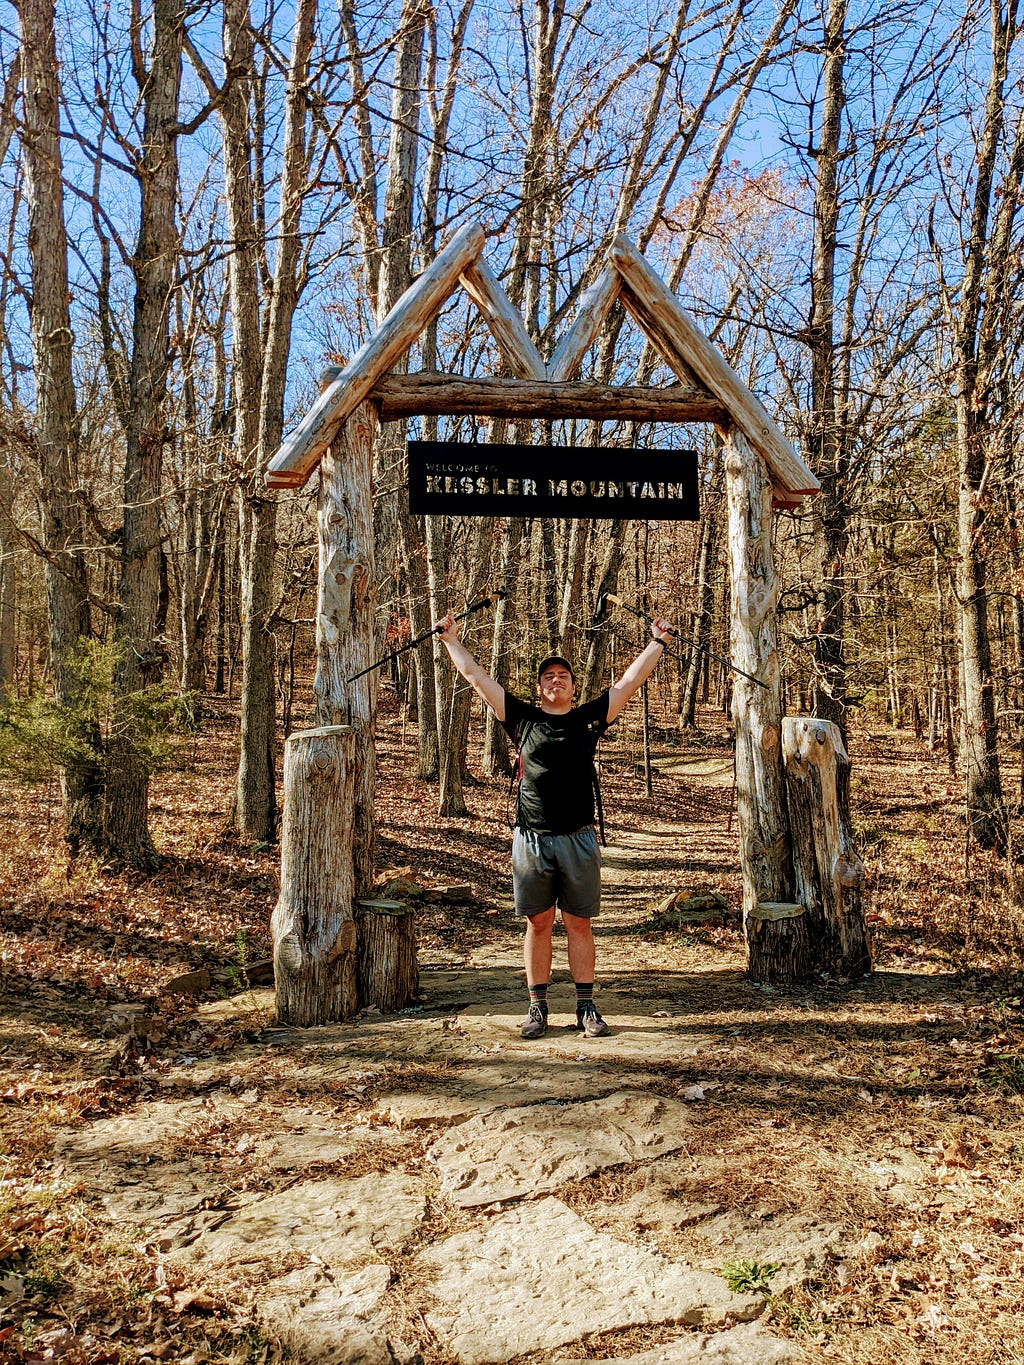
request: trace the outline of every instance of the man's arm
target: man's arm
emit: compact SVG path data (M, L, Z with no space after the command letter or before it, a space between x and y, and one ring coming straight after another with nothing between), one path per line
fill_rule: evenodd
M446 647L455 667L491 709L499 722L505 721L505 689L488 675L467 649L460 638L458 625L450 614L438 623L440 640Z
M608 722L615 721L625 708L629 700L640 688L656 667L664 652L664 642L671 629L670 622L659 618L652 625L653 639L628 667L617 682L613 683L609 691Z

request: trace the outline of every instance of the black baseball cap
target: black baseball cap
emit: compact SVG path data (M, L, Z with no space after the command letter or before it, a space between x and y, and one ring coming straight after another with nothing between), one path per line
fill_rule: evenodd
M552 666L557 665L564 667L569 673L574 683L576 680L574 671L571 665L564 657L557 655L549 655L540 662L537 668L537 676L538 682L546 670Z

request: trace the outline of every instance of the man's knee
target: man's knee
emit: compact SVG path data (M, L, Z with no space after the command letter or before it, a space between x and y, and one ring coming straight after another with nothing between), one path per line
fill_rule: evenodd
M555 907L553 906L548 910L527 917L528 930L536 934L550 934L555 920Z
M563 911L562 918L567 935L571 937L588 938L593 935L592 921L590 917L574 915Z

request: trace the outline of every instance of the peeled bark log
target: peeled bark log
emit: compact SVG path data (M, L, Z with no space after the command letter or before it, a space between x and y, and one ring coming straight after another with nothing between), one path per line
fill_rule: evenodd
M736 786L748 969L755 981L788 980L795 954L793 919L759 919L754 912L760 903L789 902L788 828L781 756L781 707L776 614L778 582L773 558L771 488L766 463L737 429L727 432L724 455L727 499L731 586L731 648L736 666L767 684L763 687L736 673L731 707L736 729Z
M358 1008L356 965L356 927L354 917L353 825L356 772L355 758L356 736L349 726L334 726L292 733L286 744L284 778L285 783L280 896L271 918L278 1017L282 1024L305 1027L352 1019Z
M782 725L796 898L806 909L815 971L841 976L859 976L872 971L871 948L863 910L864 867L854 845L849 816L849 761L838 725L813 718L786 718Z
M416 1000L418 993L418 965L416 953L415 917L412 908L401 902L390 900L365 900L359 902L356 913L359 939L358 962L359 999L361 1006L376 1008L387 1014L402 1009Z
M370 672L351 684L346 681L374 662L374 625L375 607L372 502L372 455L377 426L373 408L364 403L344 422L323 462L318 513L319 557L319 587L317 617L317 668L313 686L318 724L328 726L343 723L352 727L355 737L354 855L357 895L367 891L373 876L373 788L375 764L374 731L378 672Z

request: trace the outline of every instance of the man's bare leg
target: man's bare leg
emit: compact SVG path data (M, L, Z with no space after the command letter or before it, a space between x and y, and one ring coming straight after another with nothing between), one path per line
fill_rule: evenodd
M530 995L530 1012L521 1025L521 1036L525 1038L538 1038L545 1032L547 1025L547 993L552 961L552 932L556 908L552 907L547 911L528 917L524 945L524 963Z
M593 983L595 978L596 951L590 918L564 913L562 917L567 936L567 948L570 973L574 982Z
M524 963L528 985L546 984L550 978L552 959L552 931L555 918L555 906L548 910L528 917L524 945Z
M593 1002L596 955L592 926L590 918L568 914L563 911L563 922L566 929L569 966L576 987L577 1001L577 1024L590 1037L602 1036L608 1032L607 1026L601 1018Z

